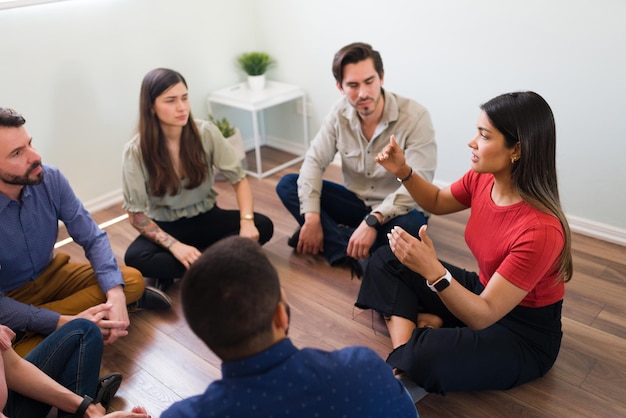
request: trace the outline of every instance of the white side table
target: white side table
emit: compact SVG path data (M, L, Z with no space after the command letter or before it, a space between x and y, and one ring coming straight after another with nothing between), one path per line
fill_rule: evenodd
M267 80L264 90L254 91L249 89L247 83L241 83L212 92L208 97L207 102L210 113L212 109L212 104L217 104L251 112L255 149L256 171L247 171L251 175L258 178L263 178L279 171L304 159L304 153L308 147L308 132L305 93L300 87L283 83ZM302 113L304 152L299 156L263 172L261 154L262 135L265 136L263 118L259 118L259 113L265 109L298 99L302 99Z

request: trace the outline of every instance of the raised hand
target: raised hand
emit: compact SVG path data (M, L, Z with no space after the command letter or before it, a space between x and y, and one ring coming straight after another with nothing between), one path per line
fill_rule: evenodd
M377 154L375 161L391 173L398 177L401 170L406 164L406 160L402 150L395 140L395 136L391 134L389 144L384 147L382 151Z

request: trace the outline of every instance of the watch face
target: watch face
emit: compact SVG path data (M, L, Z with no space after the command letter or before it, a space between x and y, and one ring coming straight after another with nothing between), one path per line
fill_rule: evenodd
M445 289L450 285L450 281L446 279L442 279L444 280L439 280L438 282L434 284L435 289L439 292Z
M376 216L372 214L369 214L365 219L367 225L371 227L377 228L381 225L380 224Z

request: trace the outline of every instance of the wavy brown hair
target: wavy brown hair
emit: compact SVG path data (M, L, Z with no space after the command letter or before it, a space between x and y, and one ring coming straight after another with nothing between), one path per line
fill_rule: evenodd
M174 195L178 193L181 186L181 182L177 175L168 151L164 134L159 120L153 109L156 98L162 94L171 87L181 82L187 87L186 79L179 73L170 69L158 68L147 73L141 85L139 121L138 130L140 137L140 146L144 163L148 172L148 180L150 193L159 197L169 194ZM187 189L192 189L197 187L206 179L208 171L208 165L198 129L190 110L187 123L183 128L180 140L180 158L182 173L188 180Z
M5 127L19 127L25 124L25 118L20 114L14 110L10 108L4 108L0 107L0 126Z
M343 80L343 70L346 65L351 64L355 64L370 58L373 60L375 70L380 78L383 78L384 71L382 59L379 52L375 50L367 43L356 42L342 47L334 56L332 64L332 72L336 81L341 85Z
M507 148L512 148L519 142L521 151L519 160L514 162L511 174L512 182L524 201L540 211L551 214L558 218L564 231L565 241L563 249L557 262L560 280L566 282L571 279L573 272L573 264L571 250L571 232L565 215L561 207L557 182L556 161L556 131L553 113L547 102L537 93L529 91L503 94L492 99L481 106L494 126L504 135Z

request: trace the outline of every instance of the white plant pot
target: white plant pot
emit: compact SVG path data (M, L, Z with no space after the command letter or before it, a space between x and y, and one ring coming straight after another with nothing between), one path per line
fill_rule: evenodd
M240 132L238 128L235 129L235 134L227 138L226 139L233 148L237 156L241 160L245 160L246 156L242 138Z
M246 155L243 142L240 131L237 127L235 134L227 138L226 139L234 150L236 155L241 162L242 166L246 171L247 167L247 162ZM215 181L224 181L226 180L223 174L216 168L215 175Z
M263 90L265 86L265 74L261 74L263 75L249 76L248 77L248 83L250 90L256 91Z

